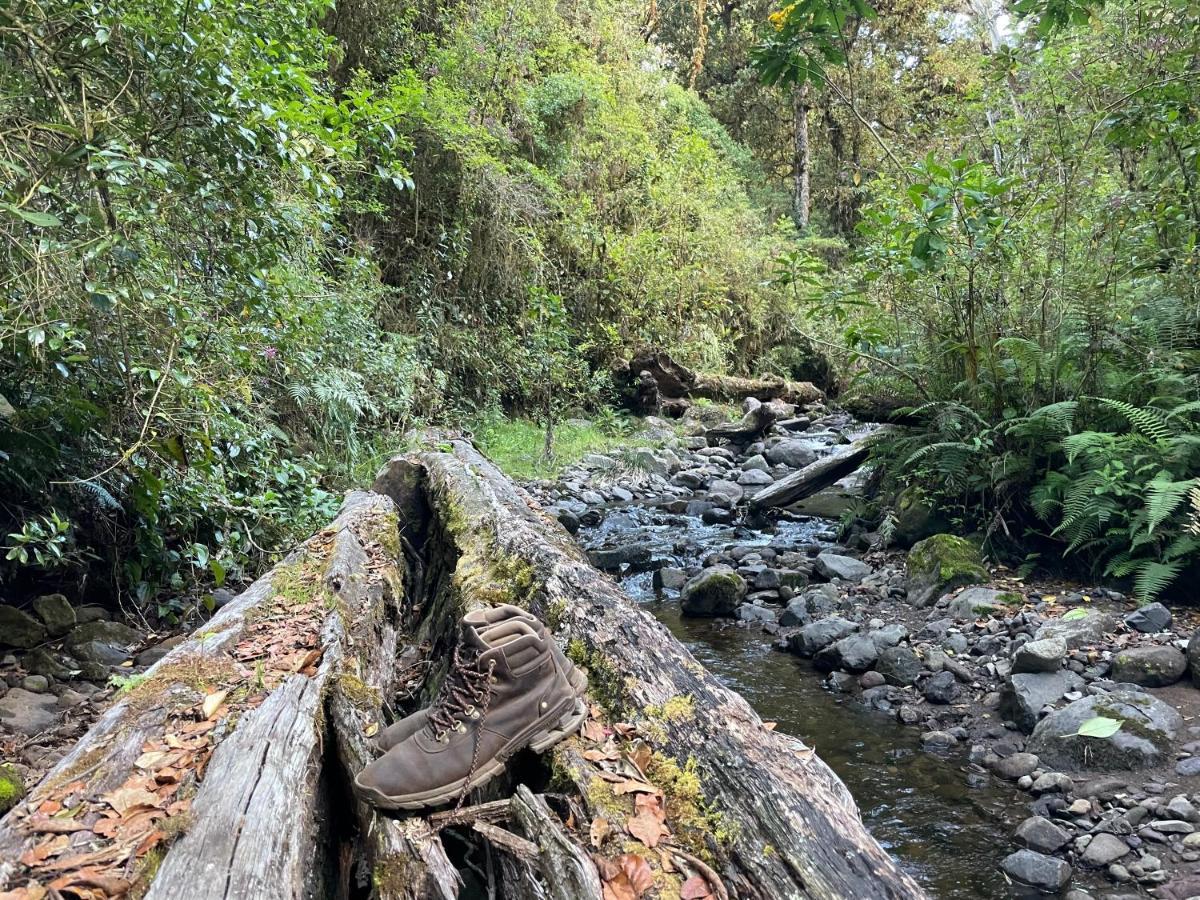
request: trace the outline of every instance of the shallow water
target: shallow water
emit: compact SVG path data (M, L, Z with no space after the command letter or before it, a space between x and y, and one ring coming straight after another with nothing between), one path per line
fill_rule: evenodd
M918 729L902 726L889 715L866 708L851 698L832 694L821 687L819 676L801 659L772 649L770 636L720 620L683 618L677 601L655 597L651 573L641 572L622 579L624 590L654 613L720 681L744 696L765 720L776 722L778 729L806 740L848 785L871 832L934 897L950 900L1018 897L998 868L1002 859L1017 848L1009 835L1027 814L1028 797L1000 780L983 778L980 787L970 786L964 750L938 755L921 750ZM805 543L829 541L833 523L823 520L781 523L771 532L729 526L708 526L689 516L666 516L652 509L628 507L610 511L603 524L579 535L585 547L633 540L656 545L672 565L697 565L703 556L728 544L772 544L790 549Z

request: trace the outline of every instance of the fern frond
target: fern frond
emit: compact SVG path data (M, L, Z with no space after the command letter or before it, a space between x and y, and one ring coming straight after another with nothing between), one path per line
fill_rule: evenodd
M1156 527L1177 510L1191 491L1200 484L1200 480L1175 481L1169 480L1169 473L1165 472L1149 483L1149 491L1146 502L1147 518L1147 533L1152 534Z
M1154 560L1147 560L1137 572L1134 583L1134 592L1138 599L1149 602L1157 598L1175 579L1183 567L1183 562L1162 562Z
M1109 398L1095 398L1099 402L1121 413L1129 422L1133 428L1152 440L1167 440L1175 434L1174 430L1168 423L1166 414L1160 410L1135 406L1126 402Z

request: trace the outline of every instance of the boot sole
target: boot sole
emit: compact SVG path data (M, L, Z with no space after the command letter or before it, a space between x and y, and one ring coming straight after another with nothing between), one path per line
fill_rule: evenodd
M506 768L507 759L527 746L540 754L569 736L581 726L587 715L587 706L581 697L573 696L555 711L539 719L524 732L504 746L488 765L475 772L469 783L463 778L437 790L408 795L388 796L359 784L356 777L355 788L361 798L377 808L388 810L416 810L442 805L483 786Z

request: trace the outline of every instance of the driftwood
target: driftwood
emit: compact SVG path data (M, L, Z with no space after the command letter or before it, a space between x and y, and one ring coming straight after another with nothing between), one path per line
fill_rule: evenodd
M739 421L723 423L707 429L704 434L706 442L710 447L728 443L744 446L760 439L778 418L776 406L772 403L758 403L751 400L752 404Z
M383 469L372 493L353 492L336 520L152 668L142 683L120 699L69 755L0 824L0 888L36 898L30 884L59 889L87 886L95 897L209 898L369 896L400 900L459 897L467 885L509 898L601 899L622 865L651 866L657 885L700 879L716 898L920 898L922 892L867 833L843 784L801 741L769 731L745 702L714 680L668 632L589 565L566 533L468 443L454 440L448 449L396 458ZM519 602L544 617L590 673L593 708L583 735L563 742L548 757L516 756L506 771L459 810L397 819L384 816L356 801L347 786L372 755L367 738L392 718L414 688L427 699L443 674L462 611L497 602ZM634 839L634 796L652 798L664 832Z
M635 402L644 403L647 397L653 397L658 406L655 410L642 409L641 412L657 412L666 408L662 405L669 399L703 398L732 402L752 397L765 401L776 399L799 404L811 403L825 398L823 392L810 382L790 381L777 376L749 378L697 372L678 363L666 352L647 349L636 354L623 369L624 376L631 385L630 393L634 396Z
M813 495L860 468L869 459L872 442L886 432L887 428L882 428L853 442L767 486L750 498L749 506L752 511L787 506Z

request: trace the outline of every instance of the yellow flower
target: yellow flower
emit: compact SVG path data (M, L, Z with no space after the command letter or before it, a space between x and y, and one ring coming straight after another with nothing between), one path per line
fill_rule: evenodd
M782 30L791 12L795 7L796 3L792 3L787 6L770 14L768 20L776 30Z

